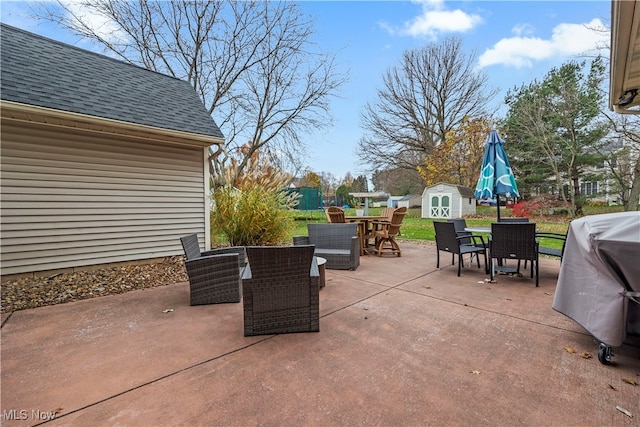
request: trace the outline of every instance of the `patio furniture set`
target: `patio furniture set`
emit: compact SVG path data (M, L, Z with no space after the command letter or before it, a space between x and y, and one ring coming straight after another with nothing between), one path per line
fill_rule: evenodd
M319 331L319 303L320 273L314 245L247 247L224 248L201 252L197 236L193 234L180 238L186 257L185 264L190 284L190 305L196 305L240 302L242 294L244 319L244 336L294 332L312 332Z
M452 253L452 265L455 261L455 255L458 255L458 277L464 264L463 255L467 254L471 255L470 262L475 257L478 268L480 268L480 254L484 256L485 270L492 280L497 272L515 273L520 275L521 262L524 261L524 269L531 262L530 272L531 278L536 277L536 287L539 286L538 274L539 270L539 254L559 257L562 261L566 236L562 234L536 231L536 224L529 222L527 218L502 218L499 222L493 223L490 228L467 228L465 219L453 219L446 222L440 221L434 222L437 251L437 265L439 269L440 259L439 252L443 251ZM539 243L541 239L554 239L562 241L562 249L543 246ZM507 260L517 261L517 267L513 268L506 265ZM490 233L486 242L484 236L473 234L473 232L483 232Z
M367 255L373 253L381 257L384 253L401 256L401 250L395 238L400 234L400 229L404 218L407 213L407 207L393 208L385 208L379 216L360 215L354 216L346 216L342 208L334 206L330 206L325 210L329 224L353 223L357 224L357 233L360 240L360 255ZM373 239L373 246L369 243Z
M324 269L356 270L360 264L362 227L358 222L342 222L308 224L308 236L294 236L292 246L264 246L228 247L201 252L197 234L182 237L181 242L186 256L185 264L190 284L190 305L243 302L244 336L297 332L319 332L319 291L324 285ZM366 235L376 240L375 249L380 256L384 250L400 256L400 249L395 239L406 211L395 209L389 222L382 219L376 221L377 227Z

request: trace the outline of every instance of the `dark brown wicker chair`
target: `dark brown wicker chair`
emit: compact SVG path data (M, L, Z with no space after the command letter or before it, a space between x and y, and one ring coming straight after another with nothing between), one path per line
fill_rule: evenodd
M443 251L452 253L452 266L454 263L455 255L458 254L458 271L457 275L460 276L461 270L463 266L463 255L475 253L477 255L476 259L478 268L480 268L479 254L483 254L485 265L485 271L487 271L487 266L486 245L482 236L468 235L458 236L453 222L449 222L433 221L435 232L437 250L437 263L436 267L439 268L440 251ZM462 241L468 241L468 244L463 244Z
M505 217L499 219L498 222L503 223L528 223L530 218L526 217Z
M225 303L236 303L240 301L241 274L245 267L245 252L243 247L228 247L202 252L200 250L197 233L180 238L186 257L185 264L190 284L190 305Z
M497 270L512 272L514 270L501 264L506 260L512 259L518 261L518 268L514 271L519 273L519 269L520 261L531 261L531 278L533 278L535 267L536 287L540 285L538 275L539 270L538 259L538 243L536 237L536 223L508 223L500 222L491 224L491 236L489 244L490 260L491 258L490 276L492 281ZM498 265L494 264L494 260L498 260Z
M242 282L244 314L244 336L301 332L319 332L319 274L312 244L305 246L280 246L246 247L248 264L243 274Z
M358 226L356 223L332 224L317 223L317 224L307 224L308 236L293 236L293 245L315 245L315 255L327 259L326 269L356 270L360 264L360 240L358 236Z

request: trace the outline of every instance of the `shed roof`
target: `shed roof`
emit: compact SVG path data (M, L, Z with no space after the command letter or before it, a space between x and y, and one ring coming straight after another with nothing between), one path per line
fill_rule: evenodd
M376 192L358 192L348 193L352 196L358 198L384 198L388 197L387 193L381 192L383 191L380 191Z
M469 187L460 185L453 184L449 183L440 182L431 186L430 186L426 189L436 187L439 185L444 185L456 188L462 197L473 198L475 198L474 190Z
M205 108L200 98L188 82L50 39L1 23L0 33L1 51L1 99L8 101L148 126L221 138L223 134Z

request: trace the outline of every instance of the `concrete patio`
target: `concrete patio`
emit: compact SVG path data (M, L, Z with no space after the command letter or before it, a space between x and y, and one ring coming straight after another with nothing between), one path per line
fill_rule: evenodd
M138 426L305 426L540 425L567 426L640 425L640 387L631 383L640 383L640 344L637 337L629 337L622 347L614 349L614 364L605 367L597 359L597 341L578 324L551 309L560 262L556 259L541 259L539 289L526 270L525 277L498 276L495 283L486 283L484 270L466 265L459 278L448 254L442 253L443 269L435 268L435 247L402 243L402 258L364 256L357 271L327 270L327 285L320 293L320 332L244 338L242 303L190 307L187 283L17 312L2 318L1 425Z

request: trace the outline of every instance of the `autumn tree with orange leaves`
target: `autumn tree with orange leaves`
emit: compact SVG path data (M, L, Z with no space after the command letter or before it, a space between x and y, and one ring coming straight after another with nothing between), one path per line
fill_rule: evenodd
M445 140L434 148L422 165L418 166L418 171L427 186L440 182L466 186L471 188L475 187L481 168L484 151L484 143L491 129L491 122L486 118L473 118L465 117L459 126L446 133Z

